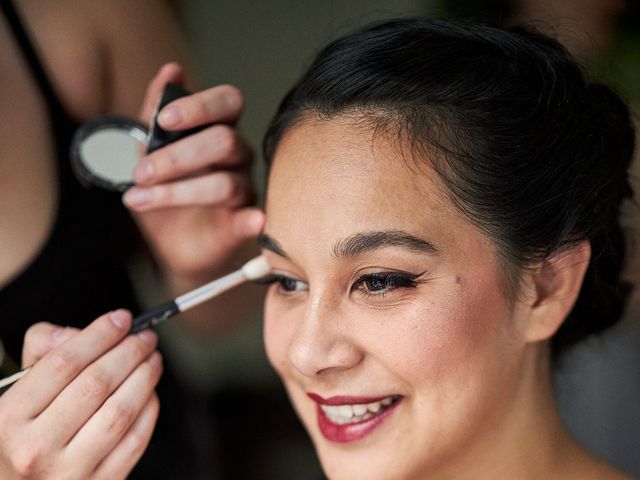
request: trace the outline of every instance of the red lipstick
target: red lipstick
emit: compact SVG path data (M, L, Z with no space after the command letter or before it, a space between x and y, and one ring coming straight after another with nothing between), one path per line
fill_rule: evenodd
M394 412L403 397L395 396L367 397L341 396L333 396L326 399L314 393L307 393L309 397L316 402L318 423L320 431L327 440L338 443L346 443L359 440L370 434L379 426ZM360 421L357 416L345 419L338 419L332 416L331 410L343 405L368 405L383 402L392 402L387 405L379 405L378 411L374 412L369 410L358 416L362 419Z

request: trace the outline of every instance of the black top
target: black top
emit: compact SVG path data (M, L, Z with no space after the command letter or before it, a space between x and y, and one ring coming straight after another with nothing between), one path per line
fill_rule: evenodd
M11 1L0 0L2 10L46 104L55 147L59 193L55 223L44 246L30 264L8 284L0 290L0 337L8 354L19 362L24 334L31 324L42 321L78 327L85 326L98 316L116 308L129 308L135 315L139 312L126 266L126 261L138 239L131 216L121 202L119 193L93 188L85 188L73 174L69 159L70 142L77 125L65 110L55 93L34 47ZM206 437L207 427L202 410L186 393L165 361L164 373L158 388L162 412L149 448L130 477L134 479L174 479L195 478L194 469L204 461L195 457L197 453L201 454L210 473L213 453L194 444L196 429L200 438Z
M7 285L0 290L0 336L6 350L14 359L19 360L24 333L31 324L41 321L49 321L70 326L82 327L101 314L118 307L137 310L132 288L125 265L133 239L134 230L130 216L120 201L120 195L94 188L88 189L81 185L72 172L69 160L69 143L77 125L69 116L59 101L30 41L10 1L2 0L0 4L22 52L29 65L47 107L55 148L58 182L58 207L53 227L45 244L30 264Z

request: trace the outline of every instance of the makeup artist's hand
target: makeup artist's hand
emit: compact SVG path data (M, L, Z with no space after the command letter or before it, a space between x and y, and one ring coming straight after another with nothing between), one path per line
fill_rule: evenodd
M131 323L131 315L122 309L100 317L83 330L66 329L46 323L35 324L26 334L23 358L24 364L33 366L28 373L10 388L0 399L0 479L124 479L140 458L149 440L158 415L159 405L154 389L162 371L161 358L155 350L157 339L152 331L126 336Z
M202 125L211 124L208 128L153 152L141 161L135 172L136 185L125 194L124 202L133 211L144 234L162 265L173 273L187 278L201 276L206 278L227 268L223 263L246 240L257 235L263 227L264 215L259 209L252 207L255 197L250 174L252 151L234 127L243 109L242 94L233 86L214 87L174 101L163 108L157 121L165 130L183 130ZM149 86L140 118L143 123L148 124L165 84L169 82L182 83L182 70L178 64L168 64L163 67Z

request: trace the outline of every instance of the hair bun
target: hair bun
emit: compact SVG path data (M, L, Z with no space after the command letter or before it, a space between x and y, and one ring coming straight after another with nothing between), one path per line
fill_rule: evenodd
M607 163L606 167L619 173L621 182L619 185L622 198L630 197L633 193L628 181L628 173L633 157L635 138L633 122L628 108L618 95L607 86L597 83L589 83L588 91L593 107L595 118L593 123L598 126L601 137L608 145L602 145L607 154L605 159Z

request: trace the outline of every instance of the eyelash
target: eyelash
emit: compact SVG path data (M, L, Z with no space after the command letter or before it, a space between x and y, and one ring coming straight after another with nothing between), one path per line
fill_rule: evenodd
M287 294L291 294L296 292L295 287L290 289L291 283L298 284L302 284L306 285L306 283L287 276L282 275L278 274L273 274L258 281L257 283L269 286L278 283L280 293ZM309 289L308 287L303 290Z
M415 288L418 284L417 278L424 274L413 274L394 272L380 272L361 275L352 285L352 291L357 290L361 291L366 295L373 297L383 297L393 290ZM274 274L259 281L260 284L269 285L279 283L280 294L291 294L308 289L308 285L304 282L282 275ZM306 288L298 290L295 289L296 284L305 284Z
M382 297L391 292L398 289L404 289L415 288L418 284L417 278L421 275L395 272L380 272L378 273L364 274L357 279L352 286L352 290L360 290L368 296L377 297Z

